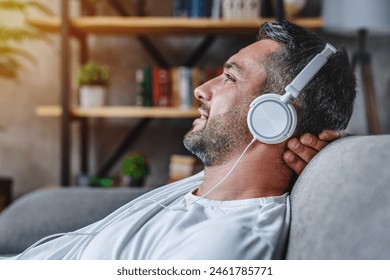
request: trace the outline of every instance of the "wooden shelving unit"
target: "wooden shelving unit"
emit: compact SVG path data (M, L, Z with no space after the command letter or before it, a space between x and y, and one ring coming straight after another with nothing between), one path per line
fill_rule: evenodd
M185 109L174 107L145 107L123 106L107 106L103 107L90 108L72 107L70 108L71 116L79 118L195 118L199 116L198 112L195 108ZM41 106L36 108L35 114L41 117L60 117L62 114L62 108L59 106Z
M160 36L172 35L176 36L209 35L232 35L252 36L256 33L260 25L267 21L273 21L273 18L261 18L253 20L234 20L212 19L203 18L203 19L180 18L160 17L107 17L98 16L94 17L82 17L70 19L70 30L75 35L82 34L105 35L116 35L135 36L139 35ZM60 31L61 19L57 17L47 17L45 18L30 18L26 21L31 25L43 31L52 33ZM321 28L323 23L321 18L298 18L291 21L310 29Z
M50 17L28 18L26 22L44 32L53 33L60 33L62 46L61 57L62 64L61 71L61 105L55 106L41 106L36 109L36 115L43 117L57 117L61 119L61 185L66 186L70 184L70 122L76 120L80 121L81 172L88 173L88 118L139 118L142 122L133 130L133 135L139 134L148 121L153 118L195 118L199 115L196 109L162 108L153 107L145 108L126 106L109 106L98 108L82 108L70 105L70 83L69 79L70 65L69 40L70 36L78 39L80 46L80 63L85 63L88 59L88 49L86 37L90 35L136 36L144 47L160 66L167 67L167 63L152 44L148 40L147 36L204 36L204 40L193 53L186 65L193 65L197 60L213 43L216 36L256 36L259 26L266 21L274 21L274 18L262 18L251 20L198 19L184 18L158 17L138 17L120 16L116 17L98 16L88 16L69 18L67 0L61 0L61 17ZM323 24L321 18L298 18L291 21L309 29L316 29L321 28ZM128 140L133 141L131 134L129 134ZM108 161L114 162L115 156ZM118 151L113 154L118 157Z

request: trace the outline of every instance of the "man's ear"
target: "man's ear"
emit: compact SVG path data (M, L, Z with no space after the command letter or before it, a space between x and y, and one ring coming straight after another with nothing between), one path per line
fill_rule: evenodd
M290 101L290 102L294 108L297 114L298 116L300 112L299 107L296 101L297 100L294 100Z

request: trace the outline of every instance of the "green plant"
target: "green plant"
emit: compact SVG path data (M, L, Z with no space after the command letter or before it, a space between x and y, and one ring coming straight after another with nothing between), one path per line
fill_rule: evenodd
M139 180L142 178L146 177L149 173L149 166L146 160L145 156L142 155L137 153L127 155L122 161L121 166L121 175L124 176L128 176L135 180Z
M106 66L96 63L91 62L83 65L80 67L77 76L77 83L79 86L88 85L97 85L108 86L110 81L108 68Z
M0 23L0 77L13 79L17 78L21 67L20 58L26 59L31 62L35 62L34 57L27 51L14 45L21 43L27 40L33 40L46 38L44 34L38 30L28 25L24 24L24 18L28 15L30 10L34 10L42 12L49 15L53 14L49 8L39 2L33 1L0 0L0 10L2 19L7 16L13 17L16 14L22 15L20 22L16 20L12 20L12 25L5 20ZM7 22L7 24L3 23L3 22Z

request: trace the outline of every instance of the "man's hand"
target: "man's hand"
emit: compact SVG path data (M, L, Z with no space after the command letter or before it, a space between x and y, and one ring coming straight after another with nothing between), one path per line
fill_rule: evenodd
M344 131L340 131L328 130L320 133L317 137L314 135L308 133L301 136L299 139L295 137L291 138L287 143L288 150L284 153L283 158L286 164L296 173L300 175L303 170L311 159L322 149L328 144L332 141L341 137L347 136L347 133Z

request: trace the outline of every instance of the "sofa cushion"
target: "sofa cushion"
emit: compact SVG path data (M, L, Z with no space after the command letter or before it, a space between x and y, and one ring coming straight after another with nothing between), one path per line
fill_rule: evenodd
M382 135L380 136L356 136L338 140L329 145L314 158L301 175L295 185L291 194L292 215L290 235L287 251L287 259L390 259L390 171L389 167L390 159L390 135Z
M92 223L104 217L121 206L149 190L144 188L122 188L110 189L88 188L57 188L55 189L43 189L31 192L19 198L0 214L0 254L3 255L20 253L29 246L43 237L52 234L73 231Z

